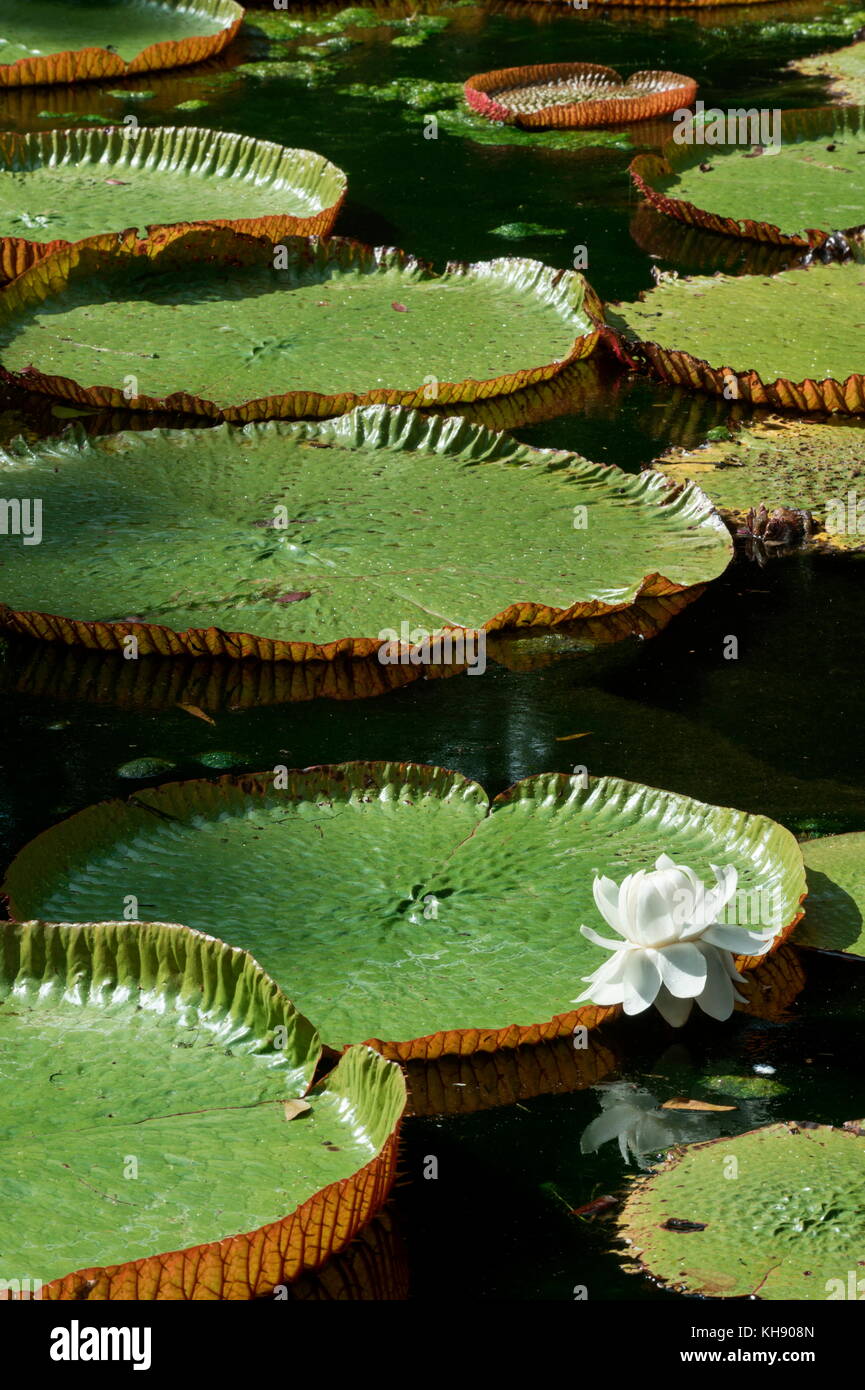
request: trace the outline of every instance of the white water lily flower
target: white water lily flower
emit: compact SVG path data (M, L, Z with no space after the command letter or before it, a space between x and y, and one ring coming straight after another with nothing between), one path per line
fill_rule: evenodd
M739 874L733 865L721 869L711 866L717 883L707 888L689 867L676 864L664 853L657 859L654 872L641 870L627 876L618 887L609 877L596 877L593 886L595 902L603 918L622 939L610 941L584 925L580 930L588 940L613 952L613 956L583 981L590 987L572 1003L592 1002L601 1006L622 1004L626 1014L634 1016L654 1004L670 1026L680 1027L689 1016L694 1000L710 1016L720 1021L730 1017L736 1000L744 1001L733 985L744 980L734 966L735 955L763 955L776 935L774 928L759 932L719 922L718 917L735 892Z

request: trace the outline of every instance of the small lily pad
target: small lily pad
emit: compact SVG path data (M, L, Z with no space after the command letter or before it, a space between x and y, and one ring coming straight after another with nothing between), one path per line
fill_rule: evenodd
M243 764L246 760L239 755L230 751L220 750L212 750L198 755L195 760L200 765L215 771L228 771Z
M704 1078L703 1085L710 1090L741 1099L761 1099L780 1096L788 1093L788 1087L770 1077L765 1077L754 1075L711 1075Z
M490 235L496 236L511 240L520 240L534 238L555 238L567 235L567 230L562 228L551 228L540 224L528 222L511 222L497 227L491 230Z
M658 1171L636 1182L618 1220L619 1236L627 1243L630 1268L645 1273L674 1291L700 1297L811 1301L847 1297L848 1270L859 1273L865 1225L861 1198L865 1140L860 1133L821 1125L799 1126L793 1123L772 1125L740 1135L690 1145L673 1154Z
M121 778L132 780L143 780L161 776L175 768L176 764L171 761L156 757L143 757L123 764L117 768L116 775Z

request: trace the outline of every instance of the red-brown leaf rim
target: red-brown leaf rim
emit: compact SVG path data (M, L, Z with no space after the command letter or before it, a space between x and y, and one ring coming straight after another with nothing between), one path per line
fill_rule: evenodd
M332 230L347 193L347 179L343 172L315 152L284 147L275 143L225 131L204 128L159 126L139 128L134 141L136 154L142 158L150 148L158 158L175 157L188 152L197 159L210 155L222 164L227 160L240 164L245 172L260 165L259 183L263 202L266 198L278 203L285 194L268 192L268 174L277 177L286 173L292 156L320 162L320 174L330 174L341 183L341 193L326 206L307 216L279 213L235 219L202 219L193 223L148 223L146 232L150 236L180 226L220 227L275 243L286 237L328 236ZM65 143L73 155L109 152L113 137L127 145L131 136L121 127L109 126L35 132L0 132L0 172L30 167L32 159L54 154ZM0 236L0 286L16 278L42 259L77 244L61 238L47 242L14 236ZM173 140L183 149L163 151L162 147ZM121 228L105 228L116 237Z
M274 265L271 242L213 225L187 222L171 226L140 239L134 229L85 239L47 255L0 292L0 319L13 317L17 309L48 300L54 290L63 288L70 274L81 267L81 275L109 275L140 258L166 269L207 262L230 269ZM295 390L226 407L180 390L163 399L141 395L130 401L118 386L83 386L70 378L44 373L35 366L12 372L0 364L0 381L82 406L147 413L155 412L202 417L220 422L247 423L268 419L325 418L343 414L361 404L390 404L420 407L429 404L426 384L411 388L377 388L363 393L343 392L328 394ZM592 326L589 332L576 338L563 358L488 379L438 383L436 404L466 403L514 392L556 376L571 364L593 353L605 332L601 300L578 272L551 268L513 258L502 258L499 265L533 265L544 280L544 291L558 300L581 296L580 309ZM358 269L393 267L431 279L486 273L497 262L449 262L440 278L428 264L395 248L372 248L347 238L288 238L282 242L289 256L308 267L333 263Z
M676 173L677 154L691 148L678 145L671 139L664 144L660 153L647 152L636 155L628 168L632 182L644 199L656 210L686 225L740 239L749 239L778 246L813 248L821 245L835 228L823 229L809 228L800 233L785 233L775 224L759 219L734 219L697 207L694 203L663 192L655 185ZM817 137L844 123L845 113L836 107L783 112L781 117L782 135L785 140L795 141L799 136ZM862 231L861 226L842 229L848 238Z
M271 1294L274 1288L318 1269L350 1243L380 1210L388 1197L397 1172L398 1146L404 1107L378 1153L356 1173L325 1186L286 1216L250 1232L113 1265L84 1267L45 1284L40 1295L46 1301L129 1300L147 1301L246 1300ZM196 951L208 951L216 957L213 978L222 995L233 986L244 987L238 980L238 960L250 965L257 993L271 1001L273 1018L288 1001L282 991L246 952L186 926L124 923L70 924L95 931L139 928L145 950L151 934L171 933L179 950L188 941ZM57 924L9 922L0 924L0 938L19 928L37 927L54 931Z
M667 71L645 71L634 73L625 82L615 70L601 65L586 63L554 63L502 69L474 75L466 81L464 90L467 103L474 111L492 121L503 122L527 129L550 128L592 128L625 123L661 116L691 105L697 93L697 83L691 78ZM537 111L520 113L497 98L497 94L510 88L572 77L594 79L601 88L608 83L645 89L644 94L636 99L602 97L577 103L547 106Z
M244 16L244 9L232 0L195 0L195 11L223 21L223 28L215 34L158 42L148 46L129 62L105 48L92 47L24 58L10 64L0 64L0 88L115 79L136 73L187 66L208 60L223 52L237 35Z

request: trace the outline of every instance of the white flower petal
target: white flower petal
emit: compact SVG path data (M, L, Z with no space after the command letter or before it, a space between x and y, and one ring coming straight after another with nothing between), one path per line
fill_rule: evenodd
M583 977L586 983L594 982L601 984L612 983L617 981L622 982L625 962L628 953L626 949L622 949L607 959L590 975Z
M646 876L645 871L639 870L634 873L626 876L623 880L619 890L619 918L622 931L630 942L636 945L643 945L636 934L637 910L637 900L636 896L640 886Z
M623 939L613 940L602 937L591 928L581 924L580 930L584 937L594 944L615 952L621 951L623 946Z
M664 875L650 874L643 877L631 894L631 903L634 907L634 914L629 919L627 925L629 937L645 947L653 947L665 941L675 940L680 932L673 919L674 900L663 891L662 881Z
M614 1005L623 1003L625 986L623 981L626 953L624 949L604 962L592 975L583 978L588 987L583 993L571 1002L577 1004L589 1001L600 1006Z
M655 1006L667 1023L676 1028L681 1027L686 1021L690 1014L694 1002L690 999L681 999L674 996L662 985L655 1000Z
M707 905L710 909L712 918L717 918L735 893L738 881L738 871L734 866L728 865L721 868L714 865L709 865L716 877L716 885L706 893Z
M677 998L695 998L701 993L705 985L707 973L706 960L697 945L692 942L680 942L671 945L656 953L660 973L663 983L672 995Z
M773 936L766 937L763 933L754 932L742 927L715 922L708 927L702 938L707 943L731 952L735 955L744 955L761 954L771 943Z
M621 935L625 934L622 926L618 908L620 894L620 890L612 879L604 876L597 876L593 882L593 896L599 911L607 924L615 931Z
M661 986L660 972L653 953L638 951L628 952L625 962L623 978L624 988L623 1004L625 1013L631 1015L639 1013L651 1006Z
M697 998L697 1002L702 1011L719 1021L723 1021L730 1017L733 1011L734 999L734 991L731 979L723 959L723 953L715 946L699 943L698 948L705 957L707 968L707 976L704 990Z

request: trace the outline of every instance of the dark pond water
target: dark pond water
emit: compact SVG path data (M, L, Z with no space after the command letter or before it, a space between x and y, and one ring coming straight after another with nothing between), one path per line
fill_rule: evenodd
M175 707L126 707L116 666L10 646L0 668L5 735L0 836L4 861L34 834L76 809L124 790L115 769L132 758L157 755L176 764L169 778L202 774L195 760L205 750L231 749L246 770L359 758L413 760L446 765L478 779L493 793L531 773L571 769L577 755L592 773L610 773L773 816L801 836L865 828L865 693L863 561L802 555L760 567L741 559L658 638L570 656L533 671L492 665L485 676L416 683L386 697L352 702L321 699L241 708L226 694L211 726ZM670 16L528 4L462 6L446 12L452 24L417 48L393 48L384 29L356 33L357 46L328 60L331 72L311 86L292 77L238 75L240 64L263 61L267 44L253 30L213 69L150 78L151 100L121 99L92 88L9 96L0 126L22 129L68 124L68 113L205 124L320 150L348 172L351 194L337 230L369 241L399 245L437 262L518 253L569 266L575 243L588 247L588 276L604 298L629 297L650 284L650 257L632 233L636 205L625 173L632 148L572 151L484 146L445 134L424 142L421 112L338 92L354 83L380 86L398 77L451 81L485 69L571 57L623 68L668 68L694 75L707 105L813 106L825 102L824 88L785 70L790 58L838 46L853 28L854 7L800 3ZM621 1188L629 1171L614 1144L582 1156L579 1135L600 1110L596 1091L569 1092L564 1079L559 1092L455 1118L414 1119L405 1126L404 1180L395 1198L418 1299L570 1299L579 1284L595 1299L671 1298L622 1268L604 1221L582 1222L570 1210ZM658 1096L708 1094L705 1078L770 1065L786 1093L744 1102L723 1117L702 1118L693 1137L743 1130L770 1119L844 1120L865 1114L865 1088L855 1030L865 1001L865 971L854 964L808 955L806 988L783 1023L737 1016L727 1025L696 1024L683 1041L653 1019L609 1036L619 1079ZM528 442L566 447L634 471L671 444L694 444L723 417L724 405L588 369L560 417L517 431ZM730 247L710 242L658 263L682 270L729 268ZM9 399L0 433L59 428L34 402ZM562 230L562 234L507 243L493 229L519 219ZM724 641L738 636L739 660L724 659ZM422 1178L427 1157L438 1158L438 1180Z

